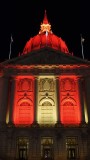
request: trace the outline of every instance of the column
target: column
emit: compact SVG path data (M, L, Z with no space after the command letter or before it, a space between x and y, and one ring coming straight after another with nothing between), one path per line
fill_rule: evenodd
M3 91L3 77L0 77L0 124L2 122L2 118L3 106L2 107L3 94L2 95Z
M60 126L61 125L60 114L60 88L59 77L56 77L56 94L57 100L56 98L57 104L57 121L56 126Z
M78 82L79 94L80 99L81 111L81 123L84 124L85 124L85 120L84 109L84 98L83 91L84 93L82 83L83 79L82 78L78 78Z
M37 93L38 89L38 77L36 77L38 76L34 77L34 119L33 126L38 125L37 120L37 97L38 91Z
M86 101L88 114L88 122L90 125L90 77L87 77L85 80L85 89Z
M16 79L13 77L11 77L10 82L10 98L9 96L10 100L10 104L8 105L10 105L9 112L9 125L13 125L13 113L14 101L15 93L15 89Z
M2 76L0 79L0 122L1 124L5 124L6 122L6 112L8 104L8 79L9 81L8 77Z

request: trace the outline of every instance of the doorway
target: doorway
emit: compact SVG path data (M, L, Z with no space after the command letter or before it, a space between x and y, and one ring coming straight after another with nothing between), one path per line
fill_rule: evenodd
M52 153L53 155L52 150L49 146L45 147L43 149L43 159L46 160L52 160L53 158Z
M69 148L68 151L68 158L72 160L75 160L76 158L76 152L75 148Z
M27 160L27 149L25 148L20 148L19 151L19 160Z
M50 137L43 137L41 141L41 156L42 158L40 159L45 160L53 160L53 139Z

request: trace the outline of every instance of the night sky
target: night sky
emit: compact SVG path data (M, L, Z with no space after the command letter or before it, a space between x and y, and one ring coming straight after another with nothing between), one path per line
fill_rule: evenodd
M90 60L90 37L89 39L90 31L90 13L89 0L88 2L84 0L52 0L54 1L46 0L1 0L0 3L0 62L8 59L9 55L10 45L10 38L12 33L13 40L12 47L12 51L11 58L17 57L20 51L20 53L21 53L27 41L32 37L38 34L38 33L40 29L40 25L43 20L45 10L47 11L47 15L49 22L50 22L53 33L59 37L61 37L66 43L68 47L70 52L73 52L74 56L76 56L82 58L81 45L80 38L80 34L83 34L82 35L85 40L83 44L84 50L84 55L85 59Z

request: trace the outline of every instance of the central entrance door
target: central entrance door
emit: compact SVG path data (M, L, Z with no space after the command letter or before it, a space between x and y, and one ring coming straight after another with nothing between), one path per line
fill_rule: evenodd
M52 151L52 147L51 149L48 145L47 147L43 148L43 159L50 160L54 159L53 158L52 153L53 155Z
M23 148L19 149L19 160L27 160L27 149L26 148Z
M41 154L42 160L53 160L53 139L50 137L43 137L41 141Z

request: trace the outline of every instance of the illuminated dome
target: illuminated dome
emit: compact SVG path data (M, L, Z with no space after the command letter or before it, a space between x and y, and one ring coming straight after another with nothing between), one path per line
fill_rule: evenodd
M28 40L23 50L23 53L21 54L26 54L34 50L35 50L46 47L50 47L52 48L68 54L70 54L67 46L65 42L59 37L54 34L53 33L51 29L51 26L49 22L48 21L46 12L45 10L44 20L43 18L43 23L41 23L39 34L38 34L32 38L30 38L29 42Z

